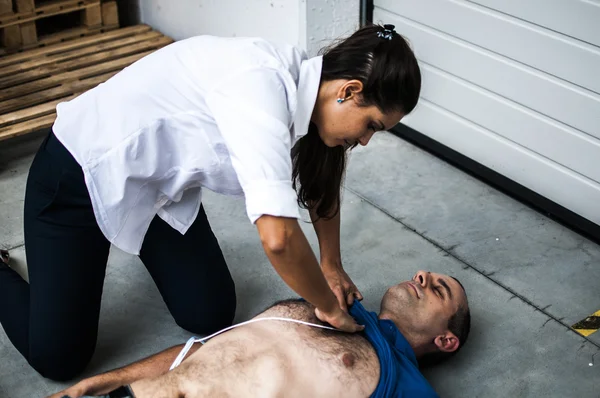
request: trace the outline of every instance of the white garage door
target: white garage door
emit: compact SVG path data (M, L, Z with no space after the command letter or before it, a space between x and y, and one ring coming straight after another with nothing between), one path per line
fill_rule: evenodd
M420 62L423 76L422 98L414 113L402 121L406 125L480 163L580 215L600 225L600 0L374 0L373 23L394 23L397 31L409 39Z

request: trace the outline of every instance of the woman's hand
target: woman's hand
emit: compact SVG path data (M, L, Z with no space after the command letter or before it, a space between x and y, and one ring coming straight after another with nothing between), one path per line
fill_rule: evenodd
M363 296L343 268L341 264L335 264L325 263L321 265L323 273L331 289L337 298L342 310L347 311L347 308L353 304L355 299L362 300Z
M330 313L326 313L322 311L315 307L315 313L318 319L342 331L351 333L358 332L364 330L364 325L358 325L354 319L349 314L338 307L334 307L336 308Z

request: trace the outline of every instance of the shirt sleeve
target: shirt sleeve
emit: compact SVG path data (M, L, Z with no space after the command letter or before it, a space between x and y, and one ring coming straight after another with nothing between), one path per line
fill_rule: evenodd
M300 218L296 193L292 186L291 136L290 129L292 115L291 108L295 108L296 91L280 72L271 68L252 68L238 73L222 82L218 82L206 97L206 102L223 137L228 148L232 164L245 195L247 215L252 223L263 215ZM290 87L294 92L289 94Z

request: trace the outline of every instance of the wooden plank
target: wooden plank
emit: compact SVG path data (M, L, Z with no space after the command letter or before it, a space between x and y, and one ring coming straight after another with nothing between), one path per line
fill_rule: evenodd
M54 122L56 118L56 114L50 114L45 116L44 116L10 126L5 127L0 129L0 141L26 134L41 130L47 128L51 127Z
M36 0L35 8L35 12L40 14L45 13L50 13L56 10L67 7L83 3L88 4L95 4L100 2L100 0L48 0L42 1Z
M1 18L0 24L0 28L17 25L27 22L32 22L42 18L46 18L50 17L69 13L82 10L85 10L89 8L98 7L97 0L93 3L88 3L76 4L68 6L51 11L46 12L42 14L28 13L30 14L13 14L13 15Z
M78 38L85 36L94 35L112 29L117 28L115 27L111 28L107 27L100 26L96 27L81 27L69 29L56 33L43 36L37 43L45 45L59 43L63 41Z
M88 55L127 46L133 45L144 41L157 39L164 36L159 32L155 31L149 31L149 32L124 38L93 45L51 55L35 57L26 61L10 65L4 67L0 67L0 79L4 77L38 68L43 66L66 61L77 58L84 57ZM172 39L168 38L171 43Z
M64 41L72 40L84 37L95 35L115 29L115 28L100 26L94 28L82 27L65 30L55 34L39 36L38 40L36 43L25 46L23 45L16 49L4 48L0 48L0 62L5 55L10 55L19 53L54 44L60 43Z
M2 101L22 95L32 93L59 85L71 81L79 79L84 79L88 77L118 69L122 69L136 61L153 52L154 50L133 55L108 62L68 72L66 72L53 76L4 89L0 94L0 101Z
M0 115L0 128L19 123L35 118L55 113L57 105L62 102L71 100L80 94L74 94L69 96L58 99L35 106Z
M32 0L15 0L16 2L15 6L16 10L16 14L13 19L21 19L32 16L34 14L43 17L44 13L47 17L48 15L65 8L83 4L95 4L100 2L100 0L54 0L44 1L37 3Z
M116 1L108 1L102 3L102 23L105 25L119 25L119 19L118 6Z
M113 27L109 26L98 26L94 28L89 28L83 25L82 27L69 29L57 33L39 36L37 43L26 46L21 46L17 51L9 49L0 49L0 60L2 55L9 54L13 54L21 50L30 50L49 45L60 43L64 41L77 39L88 36L92 36L119 28L116 26Z
M0 58L0 87L8 87L0 90L0 141L42 129L51 127L56 117L56 106L61 102L69 100L107 80L134 62L173 42L171 38L152 30L148 25L138 25L88 37Z
M34 0L15 0L16 10L19 13L28 13L33 11L35 7L34 2Z
M98 4L95 5L84 10L82 16L82 24L88 27L93 27L102 25L102 10L99 2Z
M13 11L12 0L0 0L0 15L9 14L13 13Z
M98 44L112 40L128 37L146 32L151 31L151 27L145 24L135 25L136 26L127 27L104 33L75 40L68 41L41 48L29 50L21 53L8 55L0 58L0 67L2 67L45 55L49 55L84 47L90 45Z
M135 44L105 51L83 57L78 57L69 61L42 66L38 68L0 78L0 89L15 87L20 88L25 83L59 74L64 72L76 70L116 59L120 59L129 55L136 54L144 51L155 50L170 43L171 39L163 36L156 39L145 41Z
M20 25L21 36L22 40L22 46L26 46L37 43L38 39L36 26L34 22L28 22Z
M109 31L115 28L100 26L94 28L84 27L75 28L64 30L54 34L50 34L39 36L36 43L28 45L21 45L18 49L0 48L0 61L6 53L7 55L14 54L22 51L26 51L69 40L80 38L86 36L90 36Z
M53 88L37 92L17 98L15 98L0 102L0 114L11 112L22 109L56 99L64 97L70 94L86 91L104 82L120 71L116 70L84 80L80 80L69 82Z
M4 29L0 33L2 43L2 46L10 49L13 48L18 48L22 45L21 30L19 26L11 26Z

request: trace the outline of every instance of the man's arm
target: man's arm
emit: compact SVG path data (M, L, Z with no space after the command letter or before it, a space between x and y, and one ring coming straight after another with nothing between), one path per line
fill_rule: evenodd
M51 398L59 398L67 395L73 398L79 397L85 395L103 395L112 391L121 386L130 384L135 381L147 378L154 378L167 373L170 367L184 346L185 345L179 345L167 349L161 352L121 368L116 369L81 381L75 385L50 397ZM186 356L187 359L194 351L200 348L201 344L194 344Z

